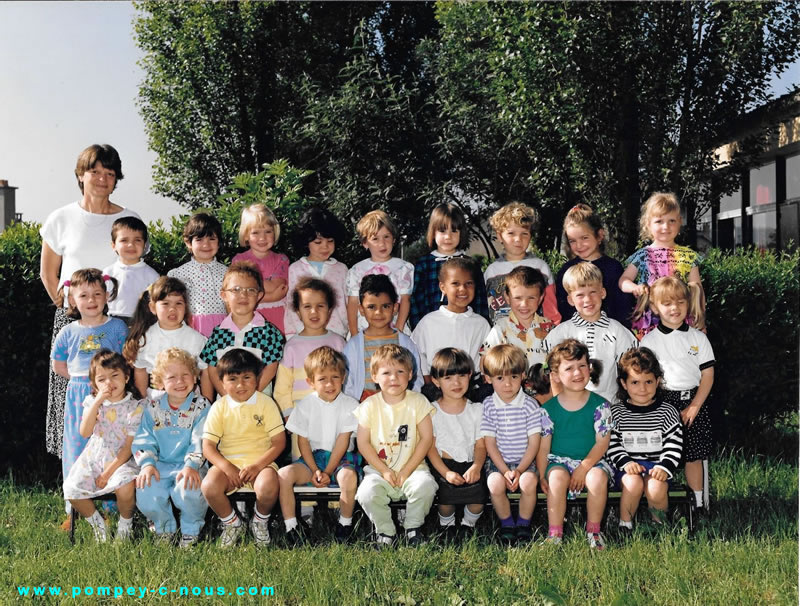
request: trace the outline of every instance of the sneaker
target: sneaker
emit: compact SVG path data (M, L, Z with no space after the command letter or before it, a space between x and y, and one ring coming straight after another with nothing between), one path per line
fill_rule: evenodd
M501 527L498 532L497 537L501 544L512 546L516 539L516 527L506 526L508 527Z
M600 532L587 534L587 538L589 543L590 548L598 550L598 551L605 550L606 546L604 536Z
M559 546L561 545L563 540L561 536L555 535L551 535L546 538L542 541L542 545L546 545Z
M101 543L106 543L108 540L108 532L106 523L105 522L101 525L97 526L92 526L96 542Z
M286 532L285 539L287 546L292 547L301 547L308 542L303 526L299 523L296 527Z
M421 545L427 541L422 533L420 526L416 528L406 530L405 535L407 545L411 547L415 547Z
M375 546L377 550L387 549L392 547L394 542L394 537L389 535L382 534L378 534L375 540Z
M220 539L220 547L226 549L234 546L245 531L244 525L239 519L237 524L223 524L222 533Z
M250 528L256 545L263 547L269 545L271 541L269 530L269 520L259 520L255 514L250 522Z
M192 535L182 534L179 543L179 547L183 549L189 548L196 544L199 539L199 535Z
M123 542L131 539L133 535L133 529L132 524L121 528L118 527L114 542Z
M516 538L517 542L526 543L530 542L533 537L533 532L530 526L517 526L516 529Z
M174 543L175 535L174 533L164 532L166 533L155 533L154 540L155 543L165 545L171 545Z
M345 526L337 522L334 535L336 542L341 544L345 544L349 542L353 531L353 524Z

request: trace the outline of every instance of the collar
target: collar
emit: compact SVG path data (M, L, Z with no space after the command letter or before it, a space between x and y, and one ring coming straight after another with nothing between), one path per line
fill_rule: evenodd
M316 391L312 391L311 393L316 400L321 404L327 406L336 404L343 396L342 390L333 401L327 401L320 397Z
M173 409L170 405L168 401L168 395L165 393L161 396L160 401L162 408L166 410L171 412L184 411L188 410L189 407L195 396L194 391L191 391L187 396L183 403L176 409Z
M688 324L684 321L681 326L676 329L672 329L664 325L659 322L655 327L663 334L669 334L675 330L682 332L688 332L689 328Z
M190 263L192 263L201 267L207 267L212 265L216 263L217 261L216 257L215 257L210 261L207 263L202 263L198 261L192 256Z
M595 322L590 322L582 318L577 311L573 315L570 320L573 323L577 326L583 327L590 326L595 326L603 328L606 328L610 326L609 319L605 311L601 311L600 318Z
M266 321L260 313L254 311L254 315L250 322L246 326L241 329L236 325L232 319L232 315L230 314L220 323L219 327L237 333L241 331L246 331L254 327L263 326Z
M439 308L439 312L449 318L460 319L465 319L476 314L469 305L466 311L461 313L454 312L450 310L442 304Z
M180 326L178 328L169 330L162 328L157 321L154 325L158 331L163 335L173 335L183 330L187 327L185 321L182 321Z
M259 391L255 391L247 400L243 402L239 402L229 395L226 395L230 409L235 409L243 405L253 405L257 403L258 395Z
M513 407L518 407L523 405L525 396L524 390L520 388L519 392L511 402L506 403L495 393L492 394L492 398L496 408Z
M328 259L322 262L319 262L315 261L312 263L321 263L324 265L333 265L337 262L335 258L331 257L328 258ZM303 256L302 258L301 256L301 261L310 266L312 262L312 261L309 260L307 256Z
M624 407L628 410L632 412L641 413L646 413L654 411L658 409L661 404L657 398L652 401L652 403L646 406L638 406L630 403L629 399L622 403Z
M437 250L431 252L433 257L436 262L441 262L446 261L453 258L457 258L466 256L463 250L457 250L451 255L446 255L442 253Z
M519 263L525 260L531 259L536 257L532 253L526 252L524 258L517 260L511 260L507 259L504 253L498 256L496 260L497 261L512 263Z
M125 264L118 258L115 263L115 267L124 271L128 271L142 267L146 265L144 261L140 259L137 263L130 265Z
M105 400L102 404L103 407L108 406L113 406L120 405L132 400L133 396L131 392L127 392L124 398L116 402L110 402L109 400Z

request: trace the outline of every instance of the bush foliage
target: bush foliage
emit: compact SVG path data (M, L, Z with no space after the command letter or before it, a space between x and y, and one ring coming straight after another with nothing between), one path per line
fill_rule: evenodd
M714 401L720 426L719 437L722 445L753 444L752 433L777 424L794 423L789 417L796 410L798 387L798 312L800 251L791 255L749 250L731 254L714 249L702 264L702 276L708 300L709 334L717 359ZM38 262L41 246L37 223L16 223L0 234L0 304L7 333L0 347L0 374L8 403L0 409L0 423L7 428L0 446L0 459L4 467L40 468L44 458L44 425L47 394L47 377L53 308L38 277ZM304 175L288 169L277 178L267 166L264 172L240 183L215 213L223 222L224 240L219 259L226 263L238 249L238 219L242 205L252 202L261 181L270 181L284 193L265 198L268 206L279 207L284 236L288 236L296 225L304 202L298 187ZM159 222L150 225L152 250L146 260L161 273L186 261L187 253L181 239L184 217L175 217L168 227ZM538 252L557 271L564 259L555 250ZM300 256L286 247L291 259Z

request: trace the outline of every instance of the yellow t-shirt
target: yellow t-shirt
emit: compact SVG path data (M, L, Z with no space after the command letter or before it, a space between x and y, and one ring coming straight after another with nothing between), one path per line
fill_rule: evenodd
M400 471L412 455L419 441L417 426L426 416L434 413L434 408L425 397L418 393L407 390L403 401L392 405L385 403L381 392L369 397L353 412L360 425L370 429L370 441L381 459L394 471ZM416 470L428 470L427 466L423 459Z
M203 438L215 442L220 453L233 464L240 468L253 463L271 447L271 438L283 432L284 428L281 415L277 405L270 397L260 392L256 392L249 402L237 403L228 396L224 396L214 403L205 421ZM277 466L273 463L273 467L277 470Z

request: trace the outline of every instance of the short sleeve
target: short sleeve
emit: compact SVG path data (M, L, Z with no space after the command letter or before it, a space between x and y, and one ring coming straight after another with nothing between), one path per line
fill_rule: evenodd
M224 412L223 408L227 408L222 398L212 405L205 422L202 436L204 440L208 440L216 444L220 442L223 431L223 418Z
M483 411L480 428L480 437L496 437L496 410L493 404L488 398L484 403Z
M51 360L64 361L68 361L69 353L68 347L69 343L68 334L69 324L60 330L55 340L54 339L51 355Z
M138 402L136 406L128 415L126 423L126 431L128 436L135 437L139 430L142 421L142 417L144 409L142 402L146 401L143 400Z
M360 273L356 265L348 270L346 277L346 296L351 297L357 297L359 293L359 277Z
M488 333L480 349L479 354L482 356L492 347L503 344L503 332L499 324L495 324Z
M369 398L353 410L353 415L356 419L359 425L366 427L371 427L372 413Z
M554 429L554 424L547 410L543 406L540 410L541 436L543 437L552 436Z
M607 401L604 401L594 409L594 427L595 433L605 438L611 431L613 427L613 424L610 405Z
M406 392L408 393L414 394L413 402L417 423L421 422L426 416L434 414L436 409L432 406L425 396L412 392Z
M529 437L533 435L541 434L542 425L541 420L542 418L541 409L532 402L526 401L525 405L528 410L526 421L527 428L527 434Z
M414 284L414 266L407 262L403 262L400 270L393 275L393 281L397 287L398 296L411 295Z
M305 438L308 438L309 432L309 421L307 409L308 405L302 400L300 400L291 412L285 426L286 430L296 434Z
M346 401L342 403L339 416L337 430L337 435L339 434L356 431L358 426L358 421L353 413L359 404L353 399L347 397Z
M281 415L277 405L271 398L268 398L272 404L272 406L268 406L265 412L266 422L267 427L272 428L267 431L267 435L271 438L284 432L285 429Z
M46 219L39 231L43 241L59 256L63 256L65 249L65 247L63 243L59 241L59 229L56 223L57 218L60 216L60 212L57 211L50 214Z
M696 331L696 335L698 336L698 350L699 348L698 361L701 371L714 365L715 361L713 349L709 340L705 334L700 331Z

